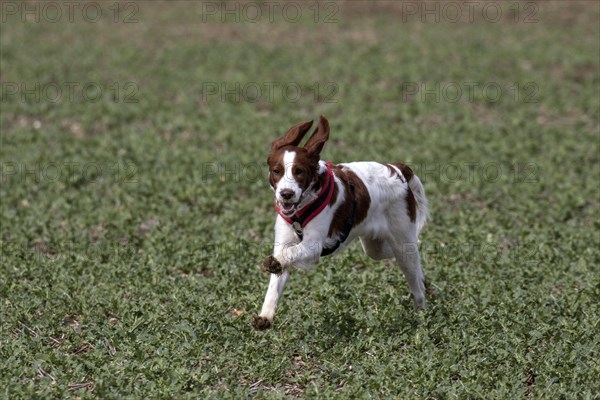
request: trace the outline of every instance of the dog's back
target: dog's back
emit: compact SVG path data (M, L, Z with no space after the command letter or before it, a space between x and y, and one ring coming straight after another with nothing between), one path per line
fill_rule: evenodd
M364 182L371 199L368 216L362 224L356 227L356 236L375 238L394 231L394 225L400 225L404 230L409 229L412 224L416 224L416 235L418 235L425 224L428 214L428 204L424 188L420 180L409 167L401 163L383 164L376 162L353 162L340 164L341 167L351 170Z

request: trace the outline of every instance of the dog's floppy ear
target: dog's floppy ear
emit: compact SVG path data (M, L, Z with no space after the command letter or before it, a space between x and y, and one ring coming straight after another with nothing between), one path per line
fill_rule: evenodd
M285 135L278 139L272 142L272 151L276 150L284 146L290 145L297 146L312 126L313 122L312 120L310 121L306 121L293 126Z
M328 121L325 116L321 115L319 119L319 122L317 127L313 133L304 146L307 150L309 154L317 156L319 155L329 137L330 130Z

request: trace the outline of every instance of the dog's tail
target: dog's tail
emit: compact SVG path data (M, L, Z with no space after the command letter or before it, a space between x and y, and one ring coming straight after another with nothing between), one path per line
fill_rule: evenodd
M425 189L420 180L417 176L413 174L411 178L408 180L408 184L413 194L416 201L417 209L416 217L417 231L419 234L422 229L427 219L429 212L428 201L425 194Z

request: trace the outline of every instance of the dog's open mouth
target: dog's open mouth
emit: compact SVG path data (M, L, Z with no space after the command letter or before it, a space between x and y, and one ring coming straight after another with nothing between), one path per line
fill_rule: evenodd
M299 203L298 201L297 203L291 202L279 202L279 206L280 210L284 215L289 216L293 215L296 210Z

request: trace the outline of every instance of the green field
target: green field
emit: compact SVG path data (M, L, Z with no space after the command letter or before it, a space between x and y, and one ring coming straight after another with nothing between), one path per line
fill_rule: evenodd
M0 29L1 133L0 398L311 398L600 399L600 149L600 2L589 1L481 3L470 11L460 4L400 2L275 2L271 14L262 3L174 2L75 3L71 16L65 2L1 2ZM295 123L322 115L329 117L332 137L321 156L332 162L364 160L408 162L422 179L431 205L431 217L419 239L428 286L428 310L414 314L406 281L394 264L371 261L355 242L346 253L326 258L311 271L292 274L271 330L255 332L249 322L260 309L269 277L259 270L272 245L275 213L266 176L266 158L271 142Z

